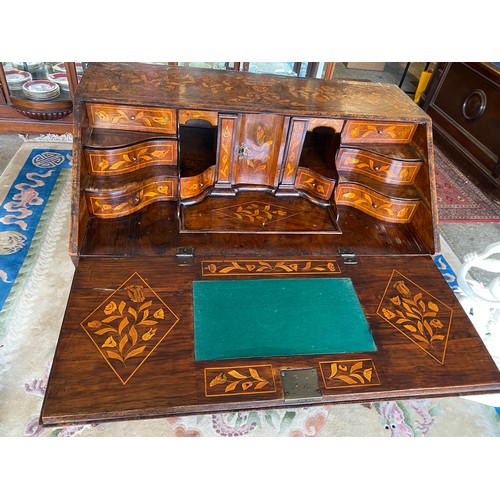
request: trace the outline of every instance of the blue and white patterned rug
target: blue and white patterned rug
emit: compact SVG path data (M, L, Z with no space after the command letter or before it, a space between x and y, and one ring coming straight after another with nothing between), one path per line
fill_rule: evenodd
M71 167L71 148L67 150L33 149L6 195L0 207L0 311L1 311L18 276L31 246L35 233L46 208L52 192L62 169Z

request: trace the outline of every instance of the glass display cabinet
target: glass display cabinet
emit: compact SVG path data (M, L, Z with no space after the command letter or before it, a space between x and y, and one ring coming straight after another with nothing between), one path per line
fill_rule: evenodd
M37 133L49 132L54 133L60 133L71 132L72 128L73 95L85 68L85 63L65 62L1 62L0 67L0 132Z

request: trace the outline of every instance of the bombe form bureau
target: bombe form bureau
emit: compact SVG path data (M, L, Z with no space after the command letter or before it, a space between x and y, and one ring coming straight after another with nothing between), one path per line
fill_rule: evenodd
M236 72L131 63L95 63L89 65L75 95L70 253L76 268L41 413L42 425L58 425L186 414L408 398L488 393L500 390L500 373L432 258L439 250L431 119L394 84L294 78Z

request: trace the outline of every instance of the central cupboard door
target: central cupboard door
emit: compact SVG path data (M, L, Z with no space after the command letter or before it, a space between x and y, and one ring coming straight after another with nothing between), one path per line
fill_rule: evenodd
M233 184L240 187L273 188L277 186L286 138L286 134L289 118L267 114L244 114L240 116L239 139L236 149Z

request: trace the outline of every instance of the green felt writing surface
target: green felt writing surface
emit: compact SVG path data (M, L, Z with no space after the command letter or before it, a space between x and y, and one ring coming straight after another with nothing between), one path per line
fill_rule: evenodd
M204 360L341 353L375 351L376 347L364 314L351 281L347 278L336 278L316 279L299 279L223 280L193 282L195 360Z

